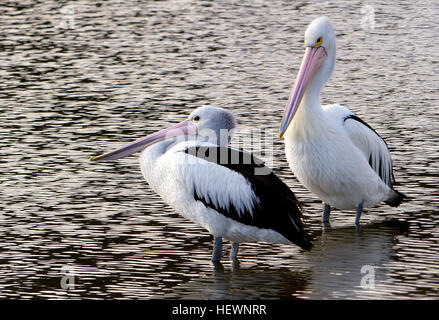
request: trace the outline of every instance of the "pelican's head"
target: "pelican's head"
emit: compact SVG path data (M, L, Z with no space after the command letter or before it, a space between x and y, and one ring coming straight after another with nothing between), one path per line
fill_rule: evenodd
M208 106L204 106L196 109L191 113L187 119L177 124L170 127L136 140L111 152L95 157L90 157L90 161L97 161L114 160L122 158L144 149L158 142L169 139L175 139L176 137L183 136L187 139L197 139L214 143L222 146L227 145L231 137L232 131L236 126L236 122L235 118L231 112L222 108Z
M307 28L305 32L305 36L304 41L305 47L324 47L327 53L331 53L335 51L335 34L332 25L327 17L319 17L311 22Z
M331 75L334 65L336 47L335 44L335 34L332 25L327 17L321 17L312 21L305 33L305 44L306 50L315 50L316 54L320 50L324 50L324 53L320 53L316 58L317 58L321 55L321 64L315 72L313 79L320 79L322 82L320 89Z
M327 17L320 17L311 22L305 33L305 52L299 72L289 98L284 114L281 125L280 136L282 138L293 118L296 112L299 107L305 92L310 91L318 96L322 87L330 77L334 66L335 58L335 33Z
M230 141L233 130L237 127L237 122L232 112L222 108L211 106L204 106L196 109L191 113L188 119L197 129L197 139L207 141L223 146L227 145Z

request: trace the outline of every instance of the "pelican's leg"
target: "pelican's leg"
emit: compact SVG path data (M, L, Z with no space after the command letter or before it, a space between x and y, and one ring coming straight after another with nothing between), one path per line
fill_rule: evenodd
M214 245L212 257L212 262L219 262L221 258L222 246L222 238L220 237L214 237Z
M356 227L357 225L358 227L359 223L363 209L363 205L364 201L362 201L357 207L355 223Z
M230 259L232 260L236 260L237 258L238 253L239 249L239 244L238 242L234 242L233 241L232 246L230 253Z
M329 205L325 203L324 202L323 215L323 221L322 221L324 224L328 224L329 223L330 209L331 211L330 206L331 205Z

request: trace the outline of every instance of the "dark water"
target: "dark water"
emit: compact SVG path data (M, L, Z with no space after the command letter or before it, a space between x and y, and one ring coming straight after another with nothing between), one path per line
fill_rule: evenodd
M2 1L0 5L0 100L2 146L0 150L0 298L155 298L246 299L427 298L439 298L439 231L438 222L439 136L437 22L439 18L439 5L434 1L403 1L390 5L385 1L374 1L371 7L360 1L168 1L75 1ZM353 226L354 212L334 211L332 229L321 231L321 203L297 182L286 163L282 141L274 139L274 170L294 190L306 209L306 220L315 237L315 250L306 254L294 246L261 243L242 245L239 265L228 262L215 266L210 263L211 236L167 207L143 180L135 157L109 163L89 164L88 157L181 120L198 105L210 104L231 108L245 128L261 128L277 132L288 95L303 54L303 32L310 21L321 14L329 16L337 32L337 61L334 73L323 94L324 103L338 102L347 106L369 123L386 139L392 154L398 190L412 198L397 209L381 205L370 209L362 217L363 229L357 232ZM373 266L375 287L361 288L363 266ZM374 25L370 23L371 8L374 12Z

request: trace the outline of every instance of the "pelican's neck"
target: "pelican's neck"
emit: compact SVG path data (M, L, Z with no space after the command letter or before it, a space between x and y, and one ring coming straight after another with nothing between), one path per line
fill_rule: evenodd
M158 142L148 147L142 151L139 160L142 173L144 177L150 184L155 181L154 177L157 173L157 160L159 160L162 155L164 155L175 142L175 138L172 138Z
M323 115L323 111L320 100L320 94L321 88L317 87L310 87L306 91L303 98L300 106L297 112L299 116L300 116L306 121L320 121Z
M312 87L312 82L304 94L304 95L300 105L286 133L286 139L310 139L311 136L322 133L326 122L326 116L322 108L320 100L320 87Z
M157 161L157 159L165 153L174 142L175 144L175 138L171 138L171 139L164 140L156 143L148 147L142 151L141 158L140 156L141 161L145 161L152 165Z
M320 134L324 134L327 127L328 121L327 117L322 107L320 100L320 94L325 85L332 73L335 62L335 50L333 50L328 52L328 57L326 62L315 74L308 86L305 92L300 105L287 131L287 139L298 139L302 138L307 139Z

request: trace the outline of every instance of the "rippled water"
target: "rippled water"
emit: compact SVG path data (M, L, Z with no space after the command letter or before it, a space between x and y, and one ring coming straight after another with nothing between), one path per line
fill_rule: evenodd
M0 5L0 110L2 117L0 159L0 298L186 298L191 299L306 298L439 298L438 141L439 137L437 25L439 5L433 1L404 1L391 5L384 1L374 1L370 7L361 1L171 1L75 1L73 5L57 1L3 1ZM315 237L315 250L306 254L294 246L261 243L242 245L239 265L228 262L214 266L210 262L211 236L167 207L143 180L135 157L109 163L89 164L88 157L181 120L198 105L211 104L231 108L245 127L278 130L284 106L303 54L303 33L308 23L320 14L329 16L337 32L337 61L334 73L323 94L324 103L343 103L373 126L386 140L392 153L398 189L411 199L395 210L384 205L369 209L362 218L363 228L358 232L353 226L354 212L334 210L332 228L321 231L321 203L296 181L285 160L282 141L274 140L274 171L294 190L306 209L306 220ZM361 267L371 265L375 271L375 288L361 288ZM66 275L74 275L74 288L63 287L63 280ZM374 29L368 19L372 8L374 12Z

